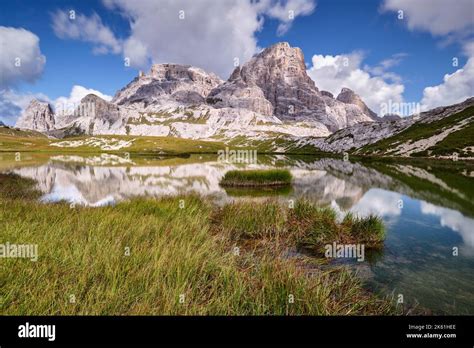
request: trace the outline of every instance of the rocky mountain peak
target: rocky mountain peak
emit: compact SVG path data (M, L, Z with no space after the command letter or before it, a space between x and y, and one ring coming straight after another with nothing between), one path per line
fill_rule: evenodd
M123 105L127 105L136 103L153 104L166 104L173 102L188 104L195 104L204 102L205 98L212 89L223 82L218 76L212 73L208 73L199 68L188 65L172 64L153 64L149 74L143 74L135 79L113 97L112 103Z
M291 47L287 42L281 42L267 48L255 56L247 63L243 65L241 69L237 68L240 74L233 74L234 77L241 78L246 84L255 84L265 88L270 83L282 83L288 86L293 86L306 84L314 90L317 90L313 82L306 73L306 68L303 53L300 48Z
M297 47L291 47L288 42L280 42L266 48L256 55L257 57L264 58L269 58L273 60L280 58L287 60L294 59L293 63L300 65L303 64L303 68L305 69L304 62L304 55L301 49Z
M343 87L340 92L336 99L337 100L344 103L349 104L357 105L364 113L372 118L372 119L377 120L379 119L376 113L372 111L354 91L348 88L344 87Z
M114 120L118 119L119 109L117 106L109 102L94 94L87 94L81 101L75 114L85 117L99 118L101 119Z
M296 119L297 115L308 114L308 109L318 104L323 104L314 83L306 73L306 67L301 49L292 47L286 42L281 42L267 48L255 56L248 62L241 66L236 68L227 82L211 91L207 100L217 107L236 107L249 109L265 115L274 115L283 119Z
M55 119L54 114L49 103L35 99L33 99L28 106L21 115L17 121L15 126L19 128L36 130L39 131L49 131L55 127Z
M359 104L350 105L334 99L332 95L327 92L323 93L319 91L314 82L307 74L303 52L298 48L292 47L286 42L281 42L267 48L253 57L250 61L235 69L228 81L212 90L207 98L207 102L218 108L230 107L248 109L264 115L273 115L284 121L315 121L323 124L333 131L355 123L374 120L368 110L359 108Z
M157 80L164 81L187 80L197 83L214 87L218 84L223 82L218 76L212 73L208 73L203 70L199 68L188 65L172 64L153 64L150 71L150 76Z

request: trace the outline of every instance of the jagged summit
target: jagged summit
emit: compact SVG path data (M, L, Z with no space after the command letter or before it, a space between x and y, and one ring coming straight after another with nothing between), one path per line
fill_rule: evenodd
M19 128L23 128L35 130L40 131L49 131L55 127L55 119L54 114L50 105L48 102L33 99L29 104L17 121L15 126Z
M120 118L119 107L109 102L94 94L88 94L82 99L80 104L78 107L78 115L85 117L89 117L103 121L114 122Z
M228 81L212 90L206 101L218 108L223 107L243 108L267 115L273 115L285 121L308 121L319 122L325 125L332 131L360 122L373 121L373 116L365 109L360 108L361 104L345 103L333 99L332 95L320 92L315 83L307 74L304 56L302 50L291 46L286 42L281 42L265 49L242 66L235 69Z
M338 95L336 99L344 103L349 104L357 105L365 114L370 116L373 120L378 120L379 118L376 113L372 111L354 91L348 88L344 87L341 90L340 94Z
M128 105L136 103L142 103L146 105L154 103L168 103L173 102L185 104L196 104L203 103L208 93L222 81L217 75L206 72L199 68L188 65L172 64L153 64L149 74L143 74L136 78L124 88L119 91L113 98L112 103L120 105Z

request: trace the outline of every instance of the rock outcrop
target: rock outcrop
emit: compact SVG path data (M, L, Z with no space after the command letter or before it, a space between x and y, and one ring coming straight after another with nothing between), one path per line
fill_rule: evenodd
M393 114L387 114L382 117L379 119L383 122L388 122L397 121L401 120L401 117L399 115Z
M363 112L374 120L378 121L380 119L379 118L376 113L371 110L355 92L348 88L342 88L341 92L340 93L337 97L336 99L346 104L350 104L357 105Z
M88 117L92 118L96 120L106 121L110 123L117 121L120 117L120 110L118 106L107 101L93 94L89 94L82 99L80 104L77 109L77 114L83 117Z
M321 93L322 95L330 98L334 98L333 94L332 93L328 91L322 90Z
M17 121L15 126L19 128L31 129L42 132L51 130L55 128L55 119L54 114L49 103L33 99Z
M140 103L144 106L151 104L167 104L174 102L177 104L190 105L203 103L210 91L218 85L223 82L219 77L211 73L207 73L201 69L187 65L169 64L154 64L149 74L142 74L136 78L124 88L117 92L112 101L112 103L119 105L130 105L136 103Z

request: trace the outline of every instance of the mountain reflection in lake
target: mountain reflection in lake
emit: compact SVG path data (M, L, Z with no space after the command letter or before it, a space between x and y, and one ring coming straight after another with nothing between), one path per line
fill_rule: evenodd
M362 215L376 214L384 218L388 231L383 254L366 256L366 262L348 263L358 270L369 287L385 294L402 294L406 303L419 305L436 313L461 314L474 314L474 216L473 171L458 164L450 168L397 163L368 165L329 158L274 156L260 156L258 165L243 165L217 162L215 156L192 156L188 158L167 158L159 159L131 158L105 154L96 156L53 156L41 162L9 162L0 168L37 181L39 189L44 193L41 198L44 202L66 201L87 206L102 206L139 196L159 196L195 193L208 197L218 205L230 200L278 198L284 200L304 198L321 205L329 205L342 215L349 211ZM290 169L294 177L293 188L278 191L226 190L219 186L219 181L228 170L243 168L268 168L283 167ZM452 255L457 248L458 256Z

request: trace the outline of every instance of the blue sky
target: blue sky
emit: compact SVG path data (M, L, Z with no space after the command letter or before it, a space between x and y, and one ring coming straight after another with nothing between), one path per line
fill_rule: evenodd
M232 69L230 57L239 56L243 62L260 49L280 41L287 41L303 50L309 73L318 87L336 92L347 84L364 98L375 110L378 104L389 99L396 101L417 102L425 101L428 106L436 106L433 100L444 99L448 104L472 93L472 76L466 76L468 61L472 55L473 1L459 0L459 5L444 6L426 11L431 18L423 18L426 5L438 6L439 0L420 0L420 7L412 6L408 0L316 0L264 0L258 9L247 0L234 0L222 1L194 0L202 5L188 5L189 1L180 0L178 6L167 0L45 1L19 0L1 2L0 27L23 28L37 36L40 53L45 56L45 63L29 76L14 76L6 83L2 83L3 94L0 109L3 113L10 106L10 118L0 114L0 120L11 123L27 99L18 96L44 95L52 102L61 97L69 98L73 86L81 86L111 96L135 77L139 68L147 70L152 62L190 63L217 73L225 80ZM64 26L59 29L58 11L68 14L71 9L83 22L63 22ZM445 74L452 74L464 67L463 71L450 81L463 87L454 95L444 79ZM170 20L170 14L175 14L182 8L188 16L182 21ZM342 71L340 58L347 56L351 61L350 71ZM20 36L13 43L7 42L4 52L9 59L8 48L23 40ZM131 67L123 66L125 56L132 56ZM446 20L433 22L450 11L454 12ZM288 22L286 17L289 11L294 11L295 19ZM404 19L397 18L399 8L404 9ZM87 24L92 24L87 33L81 31ZM453 57L458 57L458 67L452 64ZM316 64L325 69L310 70ZM425 88L435 87L428 96ZM202 43L202 51L198 48L197 43ZM103 53L95 52L101 46Z

